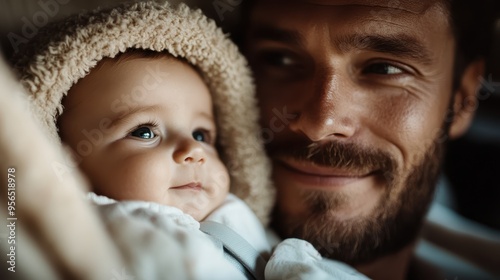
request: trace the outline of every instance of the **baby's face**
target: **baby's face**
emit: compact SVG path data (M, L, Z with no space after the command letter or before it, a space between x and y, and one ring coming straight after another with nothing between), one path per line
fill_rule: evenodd
M69 145L81 160L80 166L90 179L95 192L119 200L146 200L177 207L200 221L223 202L229 190L229 178L227 170L219 158L214 145L216 131L210 93L204 82L195 70L185 63L173 58L134 58L116 63L108 59L72 88L63 102L65 109L59 120L60 135L64 142Z

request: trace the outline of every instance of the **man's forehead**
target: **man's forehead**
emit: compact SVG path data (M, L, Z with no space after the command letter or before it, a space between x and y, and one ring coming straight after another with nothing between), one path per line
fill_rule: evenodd
M412 13L416 14L420 14L424 13L431 7L438 3L444 3L446 0L422 0L418 1L412 0L294 0L290 2L307 4L329 6L361 6L393 9L402 10ZM282 0L272 0L272 2L285 2Z

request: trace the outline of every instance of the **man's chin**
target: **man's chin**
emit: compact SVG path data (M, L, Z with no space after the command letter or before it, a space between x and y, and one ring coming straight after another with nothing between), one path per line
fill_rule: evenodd
M304 219L300 218L295 219L291 217L286 218L275 212L275 218L272 225L279 233L283 238L292 237L300 238L308 241L325 257L345 262L351 265L356 265L370 262L382 256L390 254L398 251L415 240L418 231L421 225L421 219L416 219L410 222L400 223L396 223L394 219L388 219L387 213L380 213L366 216L346 218L335 211L329 211L319 214L311 215Z

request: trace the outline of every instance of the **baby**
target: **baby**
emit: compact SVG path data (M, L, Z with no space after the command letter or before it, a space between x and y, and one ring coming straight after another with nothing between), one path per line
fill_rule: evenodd
M86 137L86 131L101 131L102 136L80 162L80 167L89 178L94 192L118 200L143 200L176 207L200 221L223 203L229 191L229 177L228 172L218 155L216 144L217 133L210 92L198 72L189 64L168 54L133 49L112 59L107 58L98 63L98 67L72 87L63 101L64 112L58 119L60 139L77 152ZM129 105L118 103L125 99L135 97Z
M248 242L257 255L249 254L252 267L236 265L246 278L263 279L264 269L259 253L271 252L261 221L265 222L273 200L273 194L269 178L269 165L258 137L257 112L250 75L245 61L236 48L214 25L198 12L193 12L183 5L174 9L167 4L147 3L125 4L112 10L98 11L69 19L52 29L41 30L38 38L17 65L20 70L23 83L32 95L33 110L55 140L60 140L69 146L78 159L79 167L89 180L93 193L89 196L95 203L120 207L120 211L128 211L133 215L137 214L137 207L144 208L151 222L156 223L166 215L180 221L178 226L197 225L196 221L214 221L224 224L234 231L239 244ZM279 245L265 269L266 279L297 277L304 279L327 279L333 276L340 279L359 279L363 277L348 267L332 261L323 261L317 251L307 242L299 240L286 240ZM238 257L238 246L228 258L239 261L249 256ZM230 190L247 201L256 215L236 195L228 194ZM226 245L224 238L210 236L216 243ZM126 201L143 201L139 204L131 204Z
M145 201L178 208L198 221L208 219L226 224L251 244L252 248L263 254L269 253L270 249L262 226L257 218L243 202L233 195L229 195L229 173L219 157L216 146L217 132L210 91L198 72L184 60L173 57L167 53L133 49L119 54L112 59L104 58L89 74L74 85L63 100L64 112L58 119L59 134L63 143L67 144L73 151L77 151L86 140L87 131L100 131L100 138L80 160L80 167L89 179L94 193L88 196L97 204L106 204L114 201ZM179 212L163 207L163 213L179 219ZM133 97L133 102L127 105L119 102Z

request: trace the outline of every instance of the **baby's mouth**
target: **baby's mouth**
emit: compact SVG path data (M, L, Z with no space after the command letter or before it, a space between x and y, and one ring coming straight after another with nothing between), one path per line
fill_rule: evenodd
M178 190L187 190L200 191L204 188L203 187L199 182L193 182L179 186L171 187L171 189Z

